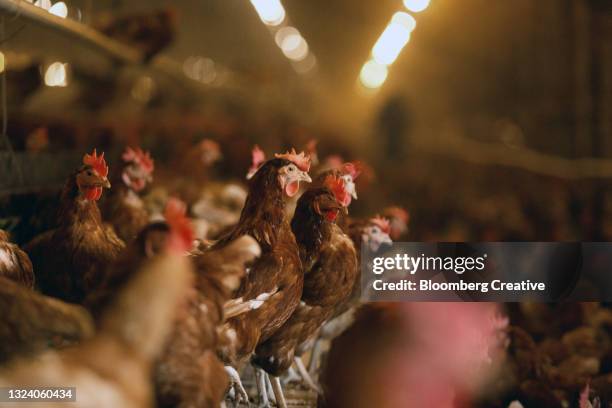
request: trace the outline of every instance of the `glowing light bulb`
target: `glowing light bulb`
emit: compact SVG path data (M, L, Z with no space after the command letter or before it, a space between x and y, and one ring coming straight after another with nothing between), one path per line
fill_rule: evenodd
M360 81L365 87L373 89L378 88L384 83L387 77L388 71L387 67L383 64L380 64L373 60L370 60L364 64L360 73Z
M407 29L411 32L416 28L416 20L409 14L405 12L396 12L392 17L391 22L394 23L398 24L406 28Z
M273 26L277 26L282 23L285 18L286 13L284 8L280 2L280 0L250 0L252 4L257 12L261 20L267 25Z
M403 0L404 6L409 10L413 12L420 12L424 10L429 6L430 2L430 0Z
M308 45L297 29L293 27L283 27L275 34L275 40L277 44L281 49L284 55L288 58L294 61L300 61L306 58L309 50Z
M402 16L397 16L397 13L383 32L375 44L372 50L373 59L380 64L389 65L393 63L399 55L404 46L409 42L411 30L407 26L408 20L404 21Z
M67 86L67 64L59 62L53 62L47 69L45 73L44 80L46 85L52 87L63 87Z
M59 2L51 6L48 10L48 12L61 18L66 18L68 14L68 10L66 4L63 2Z
M38 0L33 4L36 6L45 10L49 10L52 6L52 4L50 0Z

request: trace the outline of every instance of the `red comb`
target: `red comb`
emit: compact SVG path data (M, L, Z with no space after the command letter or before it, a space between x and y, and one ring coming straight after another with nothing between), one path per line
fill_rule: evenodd
M167 203L164 213L166 221L170 228L171 232L170 238L168 244L168 249L180 252L184 252L189 250L192 248L194 239L194 234L191 222L186 216L186 205L180 200L176 198L170 198Z
M370 224L373 224L377 226L384 232L388 234L390 233L390 224L388 219L380 217L381 216L377 216L369 220Z
M362 167L361 162L356 161L354 162L348 162L343 164L342 168L344 173L346 174L350 174L353 180L354 180L360 175L362 171Z
M104 153L98 156L95 148L92 154L85 154L83 158L83 164L91 166L98 174L100 176L105 178L108 174L109 169L106 163L104 157Z
M260 149L258 145L254 145L252 152L252 162L251 166L248 171L247 175L247 179L250 179L257 171L261 165L265 160L265 153Z
M334 175L328 175L324 181L324 186L326 187L333 193L336 200L346 208L351 202L351 198L347 191L346 192L344 181Z
M133 162L139 165L145 172L149 174L153 172L154 168L154 162L149 153L150 152L145 152L140 148L132 149L131 147L127 147L121 158L126 162Z
M310 160L310 156L305 155L304 151L298 154L293 147L290 152L286 152L285 154L275 154L275 157L288 160L292 162L301 170L306 172L309 171L311 162Z
M410 217L408 211L400 207L396 206L391 206L393 207L389 207L383 212L386 214L391 217L397 218L404 222L408 222L408 221Z

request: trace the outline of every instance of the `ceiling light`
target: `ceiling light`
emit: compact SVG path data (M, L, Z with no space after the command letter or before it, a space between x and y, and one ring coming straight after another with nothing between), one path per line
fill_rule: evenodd
M388 71L387 67L383 64L380 64L373 60L369 60L369 61L365 63L360 73L360 80L362 84L366 87L371 89L378 88L384 83L387 77Z
M280 0L249 0L252 4L257 12L261 20L267 25L273 26L277 26L282 23L285 18L286 13L284 8L280 2Z
M59 2L51 6L48 10L48 12L52 14L62 18L66 18L68 14L68 10L66 4L63 2Z
M430 0L403 0L404 6L409 10L413 12L420 12L424 10L429 6Z
M396 13L389 24L383 32L375 44L372 50L372 57L380 64L389 65L393 63L399 55L404 46L409 42L411 31L407 22L400 13Z

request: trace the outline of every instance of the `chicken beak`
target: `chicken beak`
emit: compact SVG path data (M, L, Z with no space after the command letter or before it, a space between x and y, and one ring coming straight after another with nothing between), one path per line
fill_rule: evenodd
M298 175L298 180L310 183L312 183L312 180L308 173L304 171L301 171Z
M109 180L107 178L103 178L101 181L101 186L105 188L109 189L111 188L111 184Z

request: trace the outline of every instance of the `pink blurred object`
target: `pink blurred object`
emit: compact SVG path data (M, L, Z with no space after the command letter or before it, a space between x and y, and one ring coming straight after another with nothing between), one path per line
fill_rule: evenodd
M469 397L482 384L491 367L491 356L501 346L503 337L500 333L508 324L508 318L501 318L496 305L484 303L410 303L401 306L404 311L405 323L409 331L408 341L412 345L402 350L387 371L391 375L381 384L388 384L388 396L394 399L388 406L407 407L429 407L450 408L467 404Z
M246 176L247 180L253 177L253 176L265 161L265 154L258 145L254 145L252 152L252 162L251 166L248 171Z

